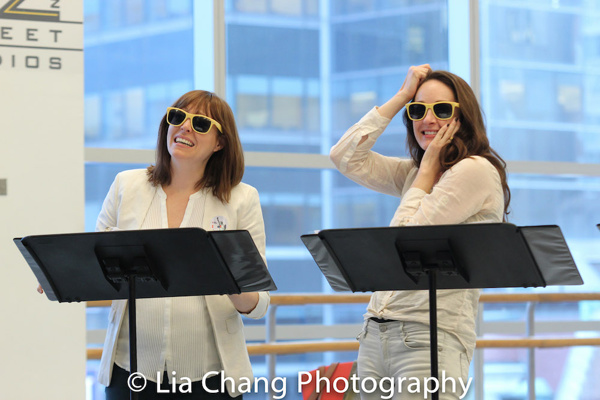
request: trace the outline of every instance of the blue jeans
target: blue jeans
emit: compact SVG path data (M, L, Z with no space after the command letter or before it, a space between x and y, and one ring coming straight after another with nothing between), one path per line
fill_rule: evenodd
M377 400L384 399L403 400L432 399L431 391L435 388L435 382L431 379L430 360L430 339L429 326L421 323L396 321L383 323L367 320L363 330L358 337L360 344L358 359L358 372L361 388L361 400ZM438 355L439 375L437 381L440 400L455 400L463 398L470 383L468 379L469 361L465 348L455 336L438 329Z

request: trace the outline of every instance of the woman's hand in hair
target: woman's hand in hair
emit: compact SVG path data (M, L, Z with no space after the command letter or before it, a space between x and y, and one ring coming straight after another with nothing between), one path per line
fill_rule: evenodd
M429 64L425 64L417 66L411 66L408 71L407 75L403 84L397 94L402 94L407 97L407 101L413 98L415 95L418 87L421 82L430 72L432 70Z
M417 66L411 66L401 87L397 93L389 100L385 104L378 108L379 114L387 118L392 119L415 95L421 81L428 75L431 70L429 63Z
M421 189L428 193L432 191L433 187L440 177L442 170L439 157L441 149L449 144L453 139L460 126L460 123L456 117L451 122L440 129L433 140L429 143L421 161L417 176L411 187L416 187Z

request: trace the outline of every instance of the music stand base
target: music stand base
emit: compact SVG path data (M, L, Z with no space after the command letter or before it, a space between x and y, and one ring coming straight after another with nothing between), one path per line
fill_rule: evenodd
M128 298L129 296L129 339L130 361L130 376L137 372L137 351L136 310L136 276L134 275L128 276L129 290ZM140 394L130 389L130 400L138 400Z
M436 380L431 384L435 384L438 378L438 346L437 323L437 297L436 293L437 283L437 275L435 269L431 268L428 273L429 281L429 291L430 325L430 351L431 373L431 377ZM439 381L438 384L438 389L432 393L432 400L439 400Z

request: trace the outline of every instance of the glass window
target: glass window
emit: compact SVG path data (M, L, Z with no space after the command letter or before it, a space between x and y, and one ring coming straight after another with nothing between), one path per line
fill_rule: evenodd
M512 2L481 0L480 4L482 37L481 48L482 101L492 145L505 160L568 162L598 162L600 153L598 136L591 133L600 130L596 112L587 107L585 99L595 96L589 89L596 83L597 67L593 65L594 53L583 53L579 44L596 40L600 35L591 26L589 16L598 14L597 5L583 1L532 1L516 5ZM600 221L600 216L592 205L596 201L599 179L590 177L517 175L513 174L509 178L512 195L510 222L519 225L533 225L554 224L561 227L589 289L597 286L597 271L590 267L597 255L589 244L599 234L594 221Z
M320 119L321 121L319 67L319 32L316 25L312 24L289 27L282 23L284 17L277 14L270 15L267 24L262 24L266 17L255 17L247 14L241 22L234 15L226 15L227 39L227 100L235 112L242 142L246 151L299 152L315 153L320 151L321 144ZM309 22L311 17L299 17Z
M559 1L545 0L521 2L480 0L482 104L487 118L488 133L492 145L505 160L587 163L597 163L600 155L599 136L593 133L600 130L598 112L587 105L597 96L598 54L594 45L600 36L595 26L598 15L598 3L586 1ZM600 179L596 177L570 176L545 176L526 174L510 174L509 180L512 196L510 222L518 226L551 224L560 226L585 283L582 287L549 288L541 291L594 291L600 286L600 273L597 268L599 256L597 243L600 214L594 205L598 200ZM597 354L591 347L535 350L536 375L535 380L536 399L569 398L578 399L586 397L573 382L587 382L591 376L597 376L597 367L585 361ZM527 351L522 349L485 349L484 354L485 394L498 398L527 398ZM537 307L537 320L561 321L565 327L572 321L598 317L597 301L590 313L583 304L544 304ZM523 305L485 305L485 320L499 318L505 326L509 319L524 320Z
M389 99L401 87L408 65L430 62L444 68L448 63L446 1L413 2L371 1L371 6L386 12L368 14L357 3L321 0L319 22L315 21L313 13L299 11L310 8L310 2L303 1L304 6L296 8L297 2L287 2L285 13L278 7L284 3L234 1L232 13L226 15L227 39L227 99L234 109L245 150L328 154L330 147L371 108ZM387 226L398 204L398 199L381 195L358 186L334 171L297 169L247 168L245 181L256 186L260 193L267 234L267 256L270 270L281 292L327 292L331 290L300 240L299 235L328 227ZM302 308L285 307L278 310L278 321L310 321L323 324L347 322L360 324L365 305L355 306L336 306L333 314L328 307ZM397 118L377 143L376 150L390 155L405 156L405 127ZM316 355L278 356L277 375L313 368L324 362ZM354 4L338 12L347 3Z
M600 130L598 111L589 105L597 95L598 57L597 46L589 44L597 43L600 36L594 27L599 13L597 4L589 1L537 1L523 2L516 6L515 2L482 0L480 4L481 16L481 52L482 98L487 120L488 132L492 144L506 160L556 161L579 162L598 162L600 154L598 136L591 133Z
M329 148L371 108L388 100L401 86L409 66L429 62L434 69L449 69L448 26L468 23L468 16L449 22L447 0L226 0L226 99L233 108L245 151L288 153L328 154ZM598 163L600 152L600 111L595 105L600 95L600 34L596 27L600 12L599 3L585 0L480 0L481 97L491 144L506 161ZM205 22L193 19L193 0L109 1L85 0L85 146L102 148L154 149L157 127L167 107L184 92L194 89L194 25ZM259 190L267 235L267 260L280 292L327 292L331 290L300 240L300 235L324 228L388 226L400 199L379 194L351 182L336 171L306 168L248 167L243 180ZM587 285L558 290L594 290L600 287L600 255L598 241L600 177L511 174L509 180L513 197L509 222L519 225L559 224ZM561 368L563 383L573 378L585 365L586 379L598 370L590 360L597 358L597 352L580 348L561 351L538 351L538 398L574 398L552 373ZM485 392L500 398L524 398L525 351L485 350ZM360 323L365 305L331 306L288 307L278 310L278 322L289 324ZM86 168L86 230L92 231L106 193L117 171L148 166L133 164L87 163ZM561 305L540 306L539 317L547 321L600 320L598 303ZM297 371L314 368L334 357L311 353L278 357L277 375L296 383ZM373 148L384 155L406 157L406 130L400 118L395 118ZM486 305L485 318L487 322L523 322L524 305ZM94 399L102 398L94 379L95 362L89 362L88 383ZM266 357L252 357L255 376L267 376ZM102 329L103 310L89 313L89 330ZM356 359L356 353L335 353L335 361ZM294 388L288 387L289 399L300 398ZM246 320L245 324L261 326L265 321ZM554 368L552 358L561 358Z
M155 0L150 2L106 2L86 1L84 8L86 17L84 38L86 119L85 146L98 147L140 149L154 148L158 124L168 106L183 93L193 89L193 26L190 0L180 0L169 2ZM107 22L100 25L94 23L88 28L87 15L95 19L97 15L104 15ZM121 18L127 18L129 22L122 22ZM173 53L174 47L182 51ZM146 15L154 16L148 21Z
M318 13L319 0L227 0L226 7L227 13L231 15L258 14L270 14L287 17L294 18L306 16L316 16Z

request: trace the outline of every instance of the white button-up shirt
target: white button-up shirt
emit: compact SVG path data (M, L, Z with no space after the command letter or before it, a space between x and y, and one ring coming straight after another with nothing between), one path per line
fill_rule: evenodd
M200 380L206 372L222 370L211 322L204 296L187 296L185 297L141 299L136 300L137 323L138 369L147 379L157 382L157 370L162 380L162 371L166 371L168 379L186 377L194 381ZM149 229L168 228L166 200L167 196L159 185L141 229ZM207 190L201 190L190 196L180 227L200 227L204 218ZM130 371L129 352L129 324L124 322L121 327L117 341L115 363L125 370Z

